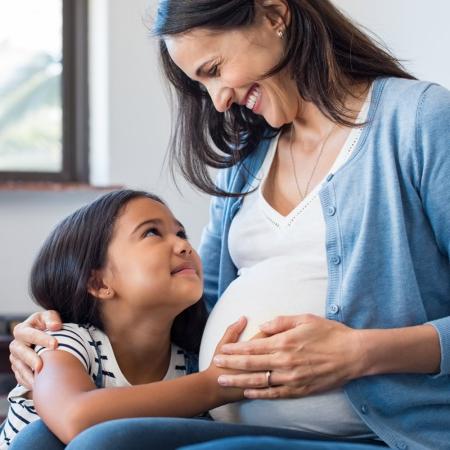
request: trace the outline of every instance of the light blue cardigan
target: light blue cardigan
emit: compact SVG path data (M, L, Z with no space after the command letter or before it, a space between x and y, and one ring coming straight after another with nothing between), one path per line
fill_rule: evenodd
M345 386L345 391L355 409L372 430L392 448L431 449L450 449L450 266L449 261L450 239L450 92L440 86L424 82L389 78L375 80L367 125L350 159L334 174L329 176L319 194L326 223L326 246L329 278L326 317L358 329L406 327L429 322L438 330L441 347L441 372L437 375L396 374L366 377L352 381ZM204 229L200 250L205 269L205 294L209 307L213 307L218 298L237 275L228 250L228 233L231 222L242 202L242 198L214 198L212 202L210 224ZM219 173L218 185L227 191L246 192L264 159L269 142L265 141L245 162Z

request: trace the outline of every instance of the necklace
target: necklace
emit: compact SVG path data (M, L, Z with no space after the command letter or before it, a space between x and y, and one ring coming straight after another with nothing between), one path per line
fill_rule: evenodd
M291 158L291 161L293 169L294 177L297 189L300 196L300 200L303 201L306 196L308 195L309 191L310 184L319 162L323 152L325 145L335 128L337 124L335 123L328 133L323 141L319 152L310 175L306 184L305 190L304 194L300 188L300 184L298 180L292 148L293 132L294 127L292 124L291 128L289 144L289 150Z

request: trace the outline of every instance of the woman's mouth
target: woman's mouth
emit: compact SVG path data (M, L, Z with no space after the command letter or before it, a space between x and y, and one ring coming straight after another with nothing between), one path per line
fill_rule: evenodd
M257 110L260 102L261 92L259 85L255 84L254 84L251 88L247 96L247 100L245 105L246 107L254 112Z

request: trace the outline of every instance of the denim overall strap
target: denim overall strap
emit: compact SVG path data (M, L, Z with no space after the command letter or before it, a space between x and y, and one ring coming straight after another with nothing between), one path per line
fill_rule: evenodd
M194 352L186 352L185 350L184 355L185 359L186 373L187 375L198 372L199 371L198 358L198 354Z
M97 342L94 337L91 333L88 327L85 328L88 332L92 340L92 345L93 345L97 355L98 363L98 369L97 373L95 377L95 384L97 388L102 388L104 387L103 378L103 373L102 360L100 350L98 345Z

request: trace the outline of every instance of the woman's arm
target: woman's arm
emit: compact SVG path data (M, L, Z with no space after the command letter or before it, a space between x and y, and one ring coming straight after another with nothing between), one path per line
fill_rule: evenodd
M244 395L248 398L284 398L305 396L339 387L351 380L365 376L387 373L438 373L441 355L438 334L433 326L429 325L390 329L355 330L340 323L312 315L278 317L260 328L271 337L224 345L214 360L219 367L245 370L249 373L234 375L223 375L218 379L223 386L241 387L245 389ZM271 381L272 387L267 387L266 370L272 370Z
M171 380L129 387L97 389L80 361L66 351L47 351L42 354L43 368L35 377L33 398L37 412L54 434L66 444L86 428L107 420L130 417L166 416L179 417L191 417L223 404L244 398L241 389L221 388L217 382L217 378L223 371L212 365L205 371ZM236 341L246 324L245 320L241 320L228 328L220 344Z

